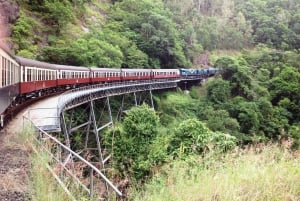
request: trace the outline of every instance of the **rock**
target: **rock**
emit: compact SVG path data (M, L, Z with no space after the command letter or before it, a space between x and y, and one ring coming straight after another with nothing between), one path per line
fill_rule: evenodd
M12 29L11 28L12 26L16 21L20 15L19 5L18 5L17 1L14 1L0 0L0 40L3 44L3 42L8 43L8 39L7 38L11 36Z

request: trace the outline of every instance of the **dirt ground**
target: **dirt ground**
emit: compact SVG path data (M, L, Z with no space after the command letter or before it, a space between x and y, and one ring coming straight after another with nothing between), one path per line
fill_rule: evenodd
M30 164L29 159L30 151L29 147L26 147L20 139L20 134L22 130L22 111L9 123L5 129L0 132L0 201L25 201L30 200L29 178Z

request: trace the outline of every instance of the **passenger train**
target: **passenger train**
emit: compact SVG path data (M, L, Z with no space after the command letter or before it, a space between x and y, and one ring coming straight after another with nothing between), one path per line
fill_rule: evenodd
M15 56L8 50L0 45L0 128L3 127L9 110L19 104L27 100L35 97L39 97L73 88L91 84L111 82L118 82L134 80L167 79L184 79L202 76L205 77L213 75L217 72L214 68L204 70L196 69L197 70L185 69L123 69L101 68L91 68L75 66L59 65L42 62Z

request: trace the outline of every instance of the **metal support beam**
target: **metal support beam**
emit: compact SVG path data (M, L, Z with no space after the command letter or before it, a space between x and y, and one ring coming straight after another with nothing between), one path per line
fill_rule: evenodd
M98 133L97 123L94 110L94 104L92 99L90 102L91 113L92 119L92 123L94 128L93 128L94 130L93 131L95 135L97 145L97 149L98 151L99 157L102 167L103 168L104 168L103 159L101 147L100 141Z
M152 90L150 89L149 91L150 95L151 106L154 110L154 105L153 101Z
M87 149L88 145L89 136L91 131L90 132L91 123L87 125L86 136L84 149ZM89 116L89 120L87 121L91 122L92 118L91 108L89 108L90 111Z
M136 92L133 93L134 95L135 106L138 106L137 99Z
M65 139L65 142L66 146L70 148L70 142L68 130L66 124L64 113L62 113L61 116L61 123Z

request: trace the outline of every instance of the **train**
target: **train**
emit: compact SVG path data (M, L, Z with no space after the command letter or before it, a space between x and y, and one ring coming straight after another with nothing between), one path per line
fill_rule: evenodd
M75 66L52 64L25 58L13 55L9 50L0 45L0 130L4 126L6 119L10 110L18 105L25 102L29 99L40 97L67 90L71 88L75 88L88 85L101 83L146 80L169 79L186 79L198 77L206 77L214 75L218 69L213 68L205 69L132 69L118 68L120 69Z

